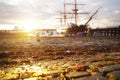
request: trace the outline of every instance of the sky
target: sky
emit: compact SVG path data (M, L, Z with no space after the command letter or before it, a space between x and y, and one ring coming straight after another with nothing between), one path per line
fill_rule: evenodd
M0 0L0 29L12 29L15 27L13 26L18 26L21 28L25 27L29 28L30 26L33 28L56 28L60 24L58 19L55 19L61 17L60 12L63 12L64 8L64 0ZM101 7L97 14L95 15L89 24L92 28L100 28L107 27L116 26L120 25L120 8L119 3L120 5L120 0L77 0L77 3L82 4L87 4L85 5L77 5L79 12L89 12L89 14L87 14L81 15L83 14L78 15L78 24L84 24L95 11L100 7ZM68 5L66 6L67 10L65 11L69 12L72 12L72 9L74 9L73 5ZM71 19L68 20L67 23L74 22L74 21L72 18L75 16L71 15L68 15L66 16L71 18ZM74 0L65 0L66 3L74 3Z

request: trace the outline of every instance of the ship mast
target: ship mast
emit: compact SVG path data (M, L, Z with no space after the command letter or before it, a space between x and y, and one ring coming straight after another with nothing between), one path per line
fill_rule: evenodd
M64 1L64 13L63 13L65 18L64 19L66 25L66 14L74 14L75 20L75 24L77 24L77 15L80 14L90 14L85 12L79 13L77 12L80 10L77 9L77 5L86 5L84 4L77 4L77 2L78 1L74 0L74 3L65 3L65 0ZM67 13L66 10L66 5L74 5L74 9L72 11L74 12Z
M66 7L65 0L64 1L64 11L59 14L63 14L63 19L62 17L58 18L55 19L60 19L60 26L62 26L62 22L64 21L64 25L66 26L66 20L68 19L66 13Z
M77 14L78 8L77 10L77 6L76 2L77 4L76 0L75 1L75 6L74 4L75 9L72 11L74 11L75 19L75 24L77 24Z
M59 19L60 19L61 27L62 25L62 19L64 20L64 24L66 27L67 23L66 25L67 21L67 19L71 19L69 18L67 18L67 14L74 14L74 19L75 21L74 22L77 26L77 22L78 16L76 15L81 14L90 14L86 12L77 12L80 10L77 9L77 5L84 5L86 4L78 4L77 1L78 0L74 0L74 3L66 3L65 0L64 1L64 11L60 13L63 14L63 18L56 18ZM74 9L72 11L74 12L67 12L66 9L67 4L68 5L74 5Z
M66 27L66 17L67 19L66 11L66 7L65 0L64 1L64 24Z

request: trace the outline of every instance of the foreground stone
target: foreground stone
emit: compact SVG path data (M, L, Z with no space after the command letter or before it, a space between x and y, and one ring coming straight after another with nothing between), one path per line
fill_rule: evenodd
M109 80L105 77L101 75L103 74L94 72L90 74L92 75L90 76L86 76L81 78L77 78L74 80Z
M74 80L109 80L107 78L100 76L101 77L91 76L87 76L89 77L78 78Z
M110 80L120 80L120 70L118 71L114 71L107 74L107 76L109 79Z
M110 72L117 70L120 70L120 64L116 64L117 65L104 66L106 67L99 68L99 71L104 75L105 75Z
M8 73L6 74L2 77L1 76L0 80L9 80L14 79L18 79L19 75L17 74Z
M72 78L77 78L81 77L90 76L90 73L83 71L79 72L71 72L65 75L66 77L71 79Z

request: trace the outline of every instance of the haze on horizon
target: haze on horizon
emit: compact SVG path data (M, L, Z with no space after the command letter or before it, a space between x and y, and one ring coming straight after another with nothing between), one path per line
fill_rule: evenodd
M11 29L15 26L25 27L26 25L27 27L31 26L34 28L56 28L58 25L59 27L59 20L55 19L61 16L59 11L63 11L63 6L64 0L0 0L0 29ZM79 24L84 24L92 14L93 13L100 7L103 7L98 11L97 15L95 15L93 20L89 23L92 28L97 28L97 27L101 28L106 27L116 26L120 25L120 8L119 3L120 5L120 0L77 0L78 3L82 4L86 4L88 5L81 6L77 6L78 9L82 12L88 12L91 14L87 15L79 15L78 18L79 18L78 21ZM67 8L68 12L72 12L73 6L67 6ZM73 0L66 0L67 3L72 3L75 1ZM67 16L69 17L73 16L71 15ZM69 20L68 22L72 22L72 19L71 21Z

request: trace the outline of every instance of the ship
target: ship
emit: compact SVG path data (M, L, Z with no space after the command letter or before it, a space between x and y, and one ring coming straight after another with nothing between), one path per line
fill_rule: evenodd
M76 0L74 0L74 3L66 3L65 0L64 1L64 12L60 14L63 14L63 18L58 18L60 19L64 19L64 26L68 26L66 24L67 20L66 22L67 18L67 15L72 14L74 15L74 18L75 22L74 23L70 23L70 26L64 29L64 28L61 30L67 30L61 33L63 33L67 36L81 35L88 35L90 33L90 29L92 28L88 27L89 23L98 12L101 7L98 8L88 19L84 24L80 25L77 24L78 21L77 20L78 17L76 16L79 14L90 14L86 12L79 12L81 13L77 12L80 10L77 9L77 5L86 5L84 4L78 4ZM73 5L74 7L74 9L72 11L74 12L66 12L66 5ZM61 21L60 22L61 24Z

